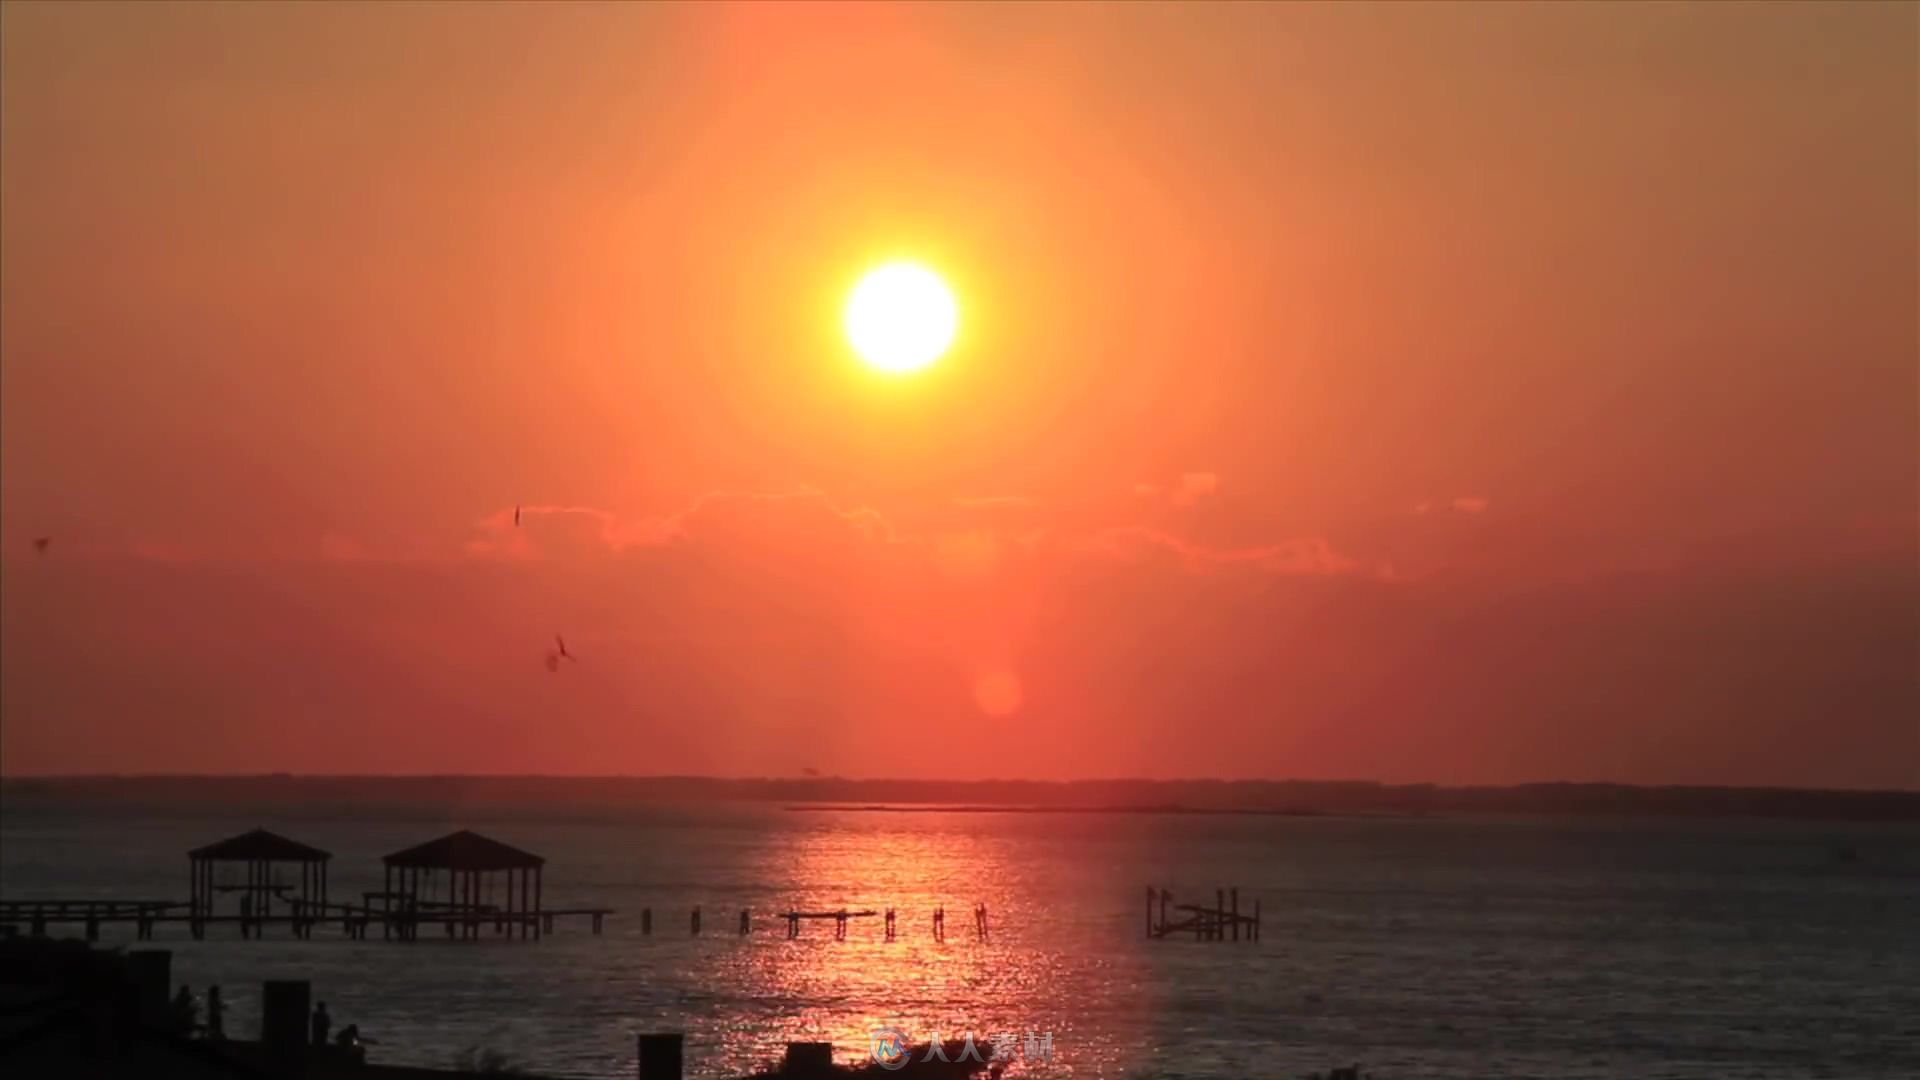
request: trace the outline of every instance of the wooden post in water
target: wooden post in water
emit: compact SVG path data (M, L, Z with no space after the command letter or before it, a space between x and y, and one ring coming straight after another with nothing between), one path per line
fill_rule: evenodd
M1230 906L1232 925L1231 937L1236 943L1240 938L1240 920L1238 904L1238 892L1237 886L1230 889Z
M741 909L739 916L739 925L738 932L740 936L747 936L750 932L750 913L748 909Z
M701 911L700 907L696 905L692 910L691 917L691 932L692 936L699 936L701 929Z
M641 909L641 932L642 936L650 936L652 924L652 913L650 907Z
M1252 936L1255 941L1260 940L1261 920L1261 913L1260 902L1257 897L1254 902Z

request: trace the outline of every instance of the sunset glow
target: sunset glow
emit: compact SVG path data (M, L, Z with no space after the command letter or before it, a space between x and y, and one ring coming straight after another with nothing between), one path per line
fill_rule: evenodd
M1288 777L1486 784L1554 779L1837 786L1920 786L1920 685L1912 674L1920 596L1920 347L1914 5L829 4L47 4L1 4L0 545L5 671L0 767L9 772L790 773L801 761L826 770L1008 777ZM1019 737L1017 757L877 765L874 745L968 746L985 730ZM546 666L558 632L580 660Z
M1390 3L184 3L0 1L0 991L0 1077L513 1075L672 1080L1012 1080L1736 1076L1920 1075L1920 965L1920 844L1920 2Z

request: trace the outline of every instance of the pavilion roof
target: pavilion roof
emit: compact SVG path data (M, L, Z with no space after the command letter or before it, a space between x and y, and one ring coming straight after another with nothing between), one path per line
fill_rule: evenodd
M389 866L470 871L489 871L536 868L544 866L544 858L467 830L462 830L386 856L382 860Z
M263 829L257 829L211 844L191 850L188 855L193 859L219 861L258 861L323 862L332 859L331 853Z

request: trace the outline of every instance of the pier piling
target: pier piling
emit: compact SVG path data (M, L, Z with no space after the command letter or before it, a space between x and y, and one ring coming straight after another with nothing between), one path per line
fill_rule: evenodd
M1149 886L1147 890L1146 932L1149 939L1163 939L1176 934L1191 933L1195 941L1258 941L1261 903L1255 897L1252 914L1242 914L1240 907L1237 887L1216 887L1215 903L1211 906L1188 904L1173 905L1170 891ZM1156 920L1154 910L1154 892L1158 892L1159 914ZM1185 913L1183 917L1169 917L1170 904L1175 912Z

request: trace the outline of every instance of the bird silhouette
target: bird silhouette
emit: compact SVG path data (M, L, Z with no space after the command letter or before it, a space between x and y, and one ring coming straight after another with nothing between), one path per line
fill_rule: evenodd
M557 646L556 656L558 657L577 662L576 658L568 652L563 637L556 632L555 639Z
M516 504L513 519L514 527L519 527L521 523L521 509L520 505Z
M48 552L52 537L37 537L33 542L37 553L43 556Z

